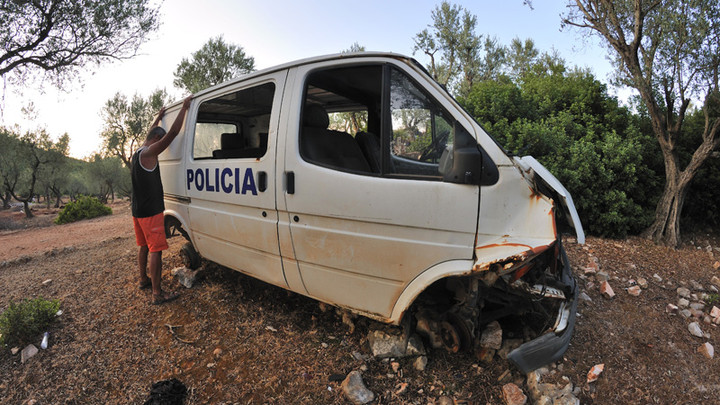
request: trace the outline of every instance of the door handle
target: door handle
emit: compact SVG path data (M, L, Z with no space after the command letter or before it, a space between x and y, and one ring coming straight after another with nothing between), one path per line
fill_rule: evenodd
M260 171L258 174L258 189L261 193L262 192L266 191L267 187L267 173L264 171Z
M294 194L295 192L295 179L294 172L290 171L286 172L285 171L286 181L286 190L287 194Z

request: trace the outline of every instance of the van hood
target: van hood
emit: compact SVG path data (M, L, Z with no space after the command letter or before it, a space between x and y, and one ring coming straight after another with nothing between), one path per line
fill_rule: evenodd
M564 214L563 216L567 225L575 230L578 244L585 244L585 234L571 195L558 179L553 175L540 163L533 156L515 157L513 159L525 178L535 190L554 200L562 209Z

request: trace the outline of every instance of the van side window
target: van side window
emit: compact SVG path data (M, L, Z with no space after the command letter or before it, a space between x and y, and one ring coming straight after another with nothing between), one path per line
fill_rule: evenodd
M366 65L335 68L311 72L307 79L301 120L300 151L304 160L318 165L354 173L416 179L441 180L444 171L452 167L452 150L454 141L455 121L447 112L407 75L393 66L386 70L383 65ZM383 83L389 86L389 100L383 103ZM383 72L389 72L389 81L383 81ZM383 117L390 121L388 126L381 123ZM387 105L390 111L381 111L382 105ZM382 128L390 133L383 137ZM382 167L383 158L386 158L386 168Z
M392 134L390 145L391 163L392 172L400 175L440 176L439 164L442 157L451 153L454 137L453 120L403 73L393 68L391 72L390 106L391 110Z
M382 77L382 68L379 64L369 66L353 66L317 71L310 74L306 82L304 103L301 120L300 149L301 155L306 161L331 168L362 174L381 173L380 160L380 108Z
M244 89L202 102L199 107L196 123L193 147L193 159L201 159L262 158L267 150L270 116L275 89L275 85L271 82L250 88Z

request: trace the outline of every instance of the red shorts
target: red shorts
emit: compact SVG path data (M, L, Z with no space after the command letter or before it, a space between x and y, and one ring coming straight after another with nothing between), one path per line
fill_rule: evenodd
M139 218L133 217L133 221L136 240L138 246L148 246L149 252L157 252L168 249L168 245L165 236L164 215L162 212L151 217Z

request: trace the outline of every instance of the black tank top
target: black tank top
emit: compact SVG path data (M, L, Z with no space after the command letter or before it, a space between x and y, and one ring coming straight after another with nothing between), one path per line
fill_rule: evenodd
M163 188L160 175L159 165L158 163L152 171L148 171L140 164L140 154L145 147L142 147L133 154L131 162L132 196L132 215L137 218L150 217L163 212L165 208L163 196Z

